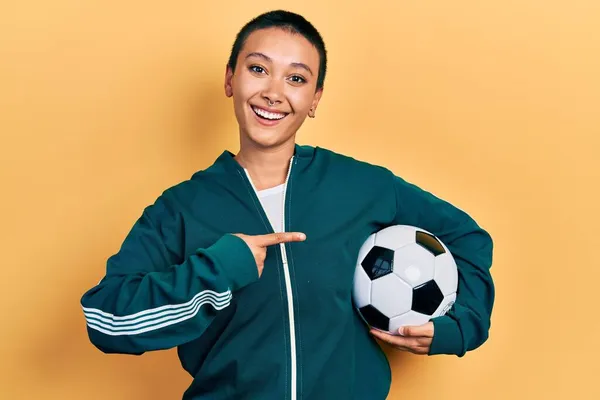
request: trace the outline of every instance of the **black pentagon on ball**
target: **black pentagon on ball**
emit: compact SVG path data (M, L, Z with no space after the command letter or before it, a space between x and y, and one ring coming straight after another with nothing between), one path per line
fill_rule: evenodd
M359 309L360 313L365 320L370 326L386 331L389 329L389 318L387 317L371 305L367 305Z
M437 256L446 252L443 246L435 236L423 231L416 231L416 243L418 244L430 252L435 256Z
M444 297L442 292L434 280L431 280L421 285L413 288L413 297L412 310L427 315L432 315L440 305Z
M393 268L394 250L389 249L378 246L373 246L363 260L361 264L363 268L372 281L392 272Z

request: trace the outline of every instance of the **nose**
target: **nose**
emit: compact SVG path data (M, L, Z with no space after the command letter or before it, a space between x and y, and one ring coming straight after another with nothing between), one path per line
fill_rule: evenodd
M267 83L260 96L267 101L271 105L280 104L283 99L283 83L279 79L273 78L269 78Z

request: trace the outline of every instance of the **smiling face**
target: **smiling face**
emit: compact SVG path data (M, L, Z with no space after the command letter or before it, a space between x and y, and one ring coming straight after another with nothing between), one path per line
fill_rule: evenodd
M255 31L249 35L238 56L235 73L228 66L225 78L225 92L228 97L233 97L235 114L239 125L242 144L246 143L263 148L276 147L286 143L294 143L296 133L308 115L314 116L314 112L321 96L323 90L316 90L319 67L319 52L305 37L277 28L268 28Z

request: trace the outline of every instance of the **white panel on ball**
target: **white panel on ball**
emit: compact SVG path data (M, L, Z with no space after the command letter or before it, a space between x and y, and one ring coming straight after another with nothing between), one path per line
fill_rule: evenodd
M393 250L397 249L411 243L415 243L415 228L401 225L394 225L383 229L376 233L375 245Z
M360 308L365 306L371 304L371 281L366 273L363 268L358 267L355 269L354 282L353 299L356 307Z
M371 283L372 292L371 293L371 305L383 314L389 318L402 314L409 310L412 305L412 289L396 275L391 273L375 280Z
M401 315L390 319L389 327L389 331L393 334L398 335L398 329L402 326L416 326L424 324L428 322L431 317L427 315L416 312L416 311L411 310Z
M435 261L435 257L427 250L414 242L396 250L394 254L394 261L393 272L396 274L412 287L418 286L434 278Z
M451 254L448 252L435 257L435 268L434 279L442 292L444 296L448 295L457 291L458 279L457 267L454 259Z

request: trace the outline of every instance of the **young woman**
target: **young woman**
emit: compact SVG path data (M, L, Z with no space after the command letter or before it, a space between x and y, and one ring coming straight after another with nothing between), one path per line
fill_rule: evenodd
M108 260L105 278L81 298L90 339L103 352L138 354L153 350L177 347L182 365L194 378L183 399L274 399L385 399L391 382L389 364L373 335L398 348L420 354L462 354L481 345L487 337L495 291L489 271L492 260L492 239L468 214L382 168L322 148L297 145L294 137L307 116L314 118L322 94L327 62L324 42L315 28L300 15L276 10L251 20L237 35L226 70L225 94L233 99L240 135L240 149L237 155L225 150L209 168L197 172L189 179L165 191L152 206L147 207L126 238L120 250ZM392 336L370 331L354 310L351 296L355 262L360 247L369 234L394 224L416 225L433 233L446 243L456 259L460 270L458 300L447 314Z

